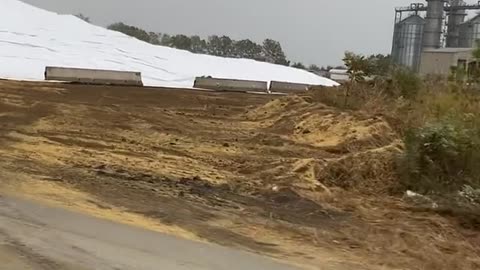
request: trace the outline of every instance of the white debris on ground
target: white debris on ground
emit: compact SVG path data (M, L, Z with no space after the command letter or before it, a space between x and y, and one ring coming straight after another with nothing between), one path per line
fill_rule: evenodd
M480 189L475 189L472 187L468 185L465 185L459 193L459 196L467 200L471 203L479 203L480 205Z
M303 70L245 59L235 59L196 54L185 51L146 43L118 32L111 31L85 22L72 15L60 15L34 7L17 0L0 0L0 78L32 80L43 80L45 66L53 66L131 71L142 72L144 85L153 86L182 87L192 87L194 78L198 76L209 76L221 78L269 81L275 80L296 83L331 86L339 85L333 81Z
M439 205L430 198L424 195L408 190L405 192L404 199L405 200L415 204L427 206L433 209L435 209L439 207Z

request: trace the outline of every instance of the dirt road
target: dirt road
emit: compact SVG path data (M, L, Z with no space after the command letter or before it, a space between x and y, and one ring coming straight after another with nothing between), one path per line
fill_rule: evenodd
M264 258L231 249L208 244L189 241L171 236L99 219L17 198L2 196L0 200L0 256L1 262L0 269L17 270L31 269L38 270L46 269L53 270L57 269L74 270L88 269L107 270L129 270L133 269L152 270L164 269L179 270L187 269L191 270L250 269L281 270L292 270L296 268L279 264Z

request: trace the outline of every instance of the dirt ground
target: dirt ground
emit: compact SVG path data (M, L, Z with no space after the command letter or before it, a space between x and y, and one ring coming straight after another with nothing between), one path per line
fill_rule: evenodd
M310 269L480 269L480 224L471 223L467 226L451 216L415 209L398 197L388 195L395 186L395 178L391 169L402 146L392 128L380 117L360 115L339 111L304 97L291 96L283 97L237 93L184 90L71 85L63 84L0 81L0 181L3 192L13 192L97 216L176 235L195 240L215 243L255 252Z

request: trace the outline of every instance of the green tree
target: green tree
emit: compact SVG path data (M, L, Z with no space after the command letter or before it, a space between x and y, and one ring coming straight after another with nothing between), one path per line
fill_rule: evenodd
M365 56L346 51L343 60L344 63L347 68L347 72L350 77L350 83L345 89L344 96L345 94L344 105L346 108L348 104L348 98L350 94L350 90L355 84L359 82L363 82L367 76L371 74L371 64L369 60Z
M371 68L371 72L373 75L377 75L384 76L388 74L390 70L391 66L391 59L390 55L376 54L377 55L373 54L368 57L368 61L370 61Z
M234 43L232 39L230 37L226 36L218 37L220 36L213 35L208 38L208 53L212 55L224 57L230 57L234 56L234 49L233 45Z
M91 23L90 18L86 16L81 13L77 14L75 16L80 19L88 23Z
M263 53L266 60L268 62L276 64L284 65L288 66L290 63L287 59L282 47L280 43L277 41L270 39L266 39L263 43Z
M221 38L220 36L220 46L221 56L229 57L233 57L234 55L234 49L233 45L234 43L232 39L230 37L226 36L222 36Z
M344 56L343 61L348 71L347 71L350 77L351 83L354 83L364 81L366 77L370 75L372 70L371 64L369 60L365 56L346 51Z
M222 47L220 38L216 35L214 35L208 37L207 48L207 53L211 55L220 56L222 56L222 51L221 47Z
M160 39L160 43L161 45L171 47L172 45L171 46L172 37L168 34L163 34Z
M148 42L155 45L160 45L160 38L161 34L160 33L150 32L149 33L149 40Z
M296 68L300 69L304 69L305 71L306 67L303 63L299 62L296 62L294 63L290 66Z
M184 35L175 35L177 36L172 36L170 42L170 46L174 48L191 51L192 49L192 44L191 40L188 36Z
M422 88L422 80L416 73L409 69L404 67L399 67L391 71L391 75L392 89L386 89L394 92L389 93L395 96L401 96L408 99L414 99Z
M244 39L236 42L234 42L234 54L236 57L243 58L259 60L263 60L262 53L262 46L248 39Z
M146 42L150 42L150 35L144 30L134 26L127 25L121 22L120 22L109 25L107 28L111 30L121 32L125 34Z
M199 37L200 36L195 35L190 38L191 42L191 52L196 53L207 53L207 42Z
M308 69L309 71L318 72L322 70L320 67L314 64L313 64L309 66Z

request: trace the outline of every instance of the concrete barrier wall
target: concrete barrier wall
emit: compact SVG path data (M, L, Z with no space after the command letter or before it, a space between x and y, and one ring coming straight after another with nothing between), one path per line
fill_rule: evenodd
M330 73L330 79L335 81L338 82L343 82L348 81L350 77L349 74L335 73Z
M269 90L272 92L292 93L293 92L306 91L310 85L306 84L292 83L276 81L271 81Z
M45 74L45 80L52 80L93 84L125 85L142 86L143 84L140 72L115 71L111 70L84 69L76 68L48 67L46 67Z
M208 78L198 77L195 79L194 86L196 88L201 88L214 90L233 91L245 92L246 91L252 91L267 92L268 88L268 83L265 81L261 81L239 80L230 79Z

